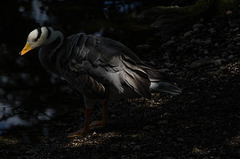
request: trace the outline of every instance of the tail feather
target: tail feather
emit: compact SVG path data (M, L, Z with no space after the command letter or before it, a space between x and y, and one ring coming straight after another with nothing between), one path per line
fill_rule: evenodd
M150 88L151 92L158 91L164 92L166 93L170 93L176 95L178 95L182 93L182 89L179 88L167 82L151 82Z
M150 88L151 92L155 92L159 91L169 93L176 95L178 95L182 93L182 89L179 88L169 83L169 82L178 81L178 80L173 78L168 75L148 66L144 66L140 66L148 73L151 83Z

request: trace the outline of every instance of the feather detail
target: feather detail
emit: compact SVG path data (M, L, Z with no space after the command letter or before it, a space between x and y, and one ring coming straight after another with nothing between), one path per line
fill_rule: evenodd
M125 58L123 55L123 59L122 62L124 63L125 67L125 69L121 72L125 72L121 74L121 76L124 81L129 87L134 88L132 89L140 95L138 96L144 96L142 97L150 98L151 96L149 88L150 86L150 81L148 76L145 71L138 67L137 66L131 59L125 56Z
M72 79L75 78L75 80L69 83L73 83L74 87L78 87L79 84L76 82L80 82L85 85L84 89L96 89L96 91L91 91L93 94L100 95L106 94L106 90L105 85L113 86L120 96L125 93L130 93L126 96L130 97L136 94L140 97L141 96L148 98L151 96L149 88L151 83L147 74L142 68L138 67L136 62L135 62L128 56L124 53L126 52L133 57L138 61L138 57L134 54L126 47L120 43L116 41L101 37L92 36L81 33L69 37L66 45L72 45L67 47L66 51L68 55L66 62L64 62L64 70L68 70L63 74L67 78L69 75ZM84 92L83 88L79 88L80 92ZM125 90L126 85L129 89Z

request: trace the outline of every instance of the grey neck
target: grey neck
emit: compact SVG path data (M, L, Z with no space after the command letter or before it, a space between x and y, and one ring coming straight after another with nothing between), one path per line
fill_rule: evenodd
M62 48L61 48L63 44L63 40L59 37L57 39L50 44L41 48L40 47L39 54L39 58L42 65L49 71L56 74L59 74L56 67L57 63L57 57L60 52L61 52Z

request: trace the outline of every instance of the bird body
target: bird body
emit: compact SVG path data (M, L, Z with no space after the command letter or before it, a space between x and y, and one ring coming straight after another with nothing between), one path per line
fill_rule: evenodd
M168 83L169 78L164 75L155 69L143 63L136 54L133 53L129 48L117 41L108 38L90 35L82 33L74 34L65 39L62 32L52 27L42 27L37 29L36 29L29 34L26 46L24 48L20 54L22 55L34 48L40 48L39 53L39 58L42 65L49 71L61 76L69 83L73 86L83 95L86 109L93 109L95 103L99 101L119 99L120 98L133 98L142 97L151 98L151 90L156 90L176 94L180 94L182 90ZM89 123L88 121L85 125Z

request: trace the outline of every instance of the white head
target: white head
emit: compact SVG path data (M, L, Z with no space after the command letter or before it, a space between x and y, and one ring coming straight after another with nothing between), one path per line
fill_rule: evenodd
M22 51L21 50L20 55L23 55L29 51L33 49L38 48L45 46L47 46L53 42L58 38L62 39L61 40L61 44L63 42L64 36L62 32L58 30L53 28L54 27L48 27L42 26L44 27L38 28L29 33L26 44Z

